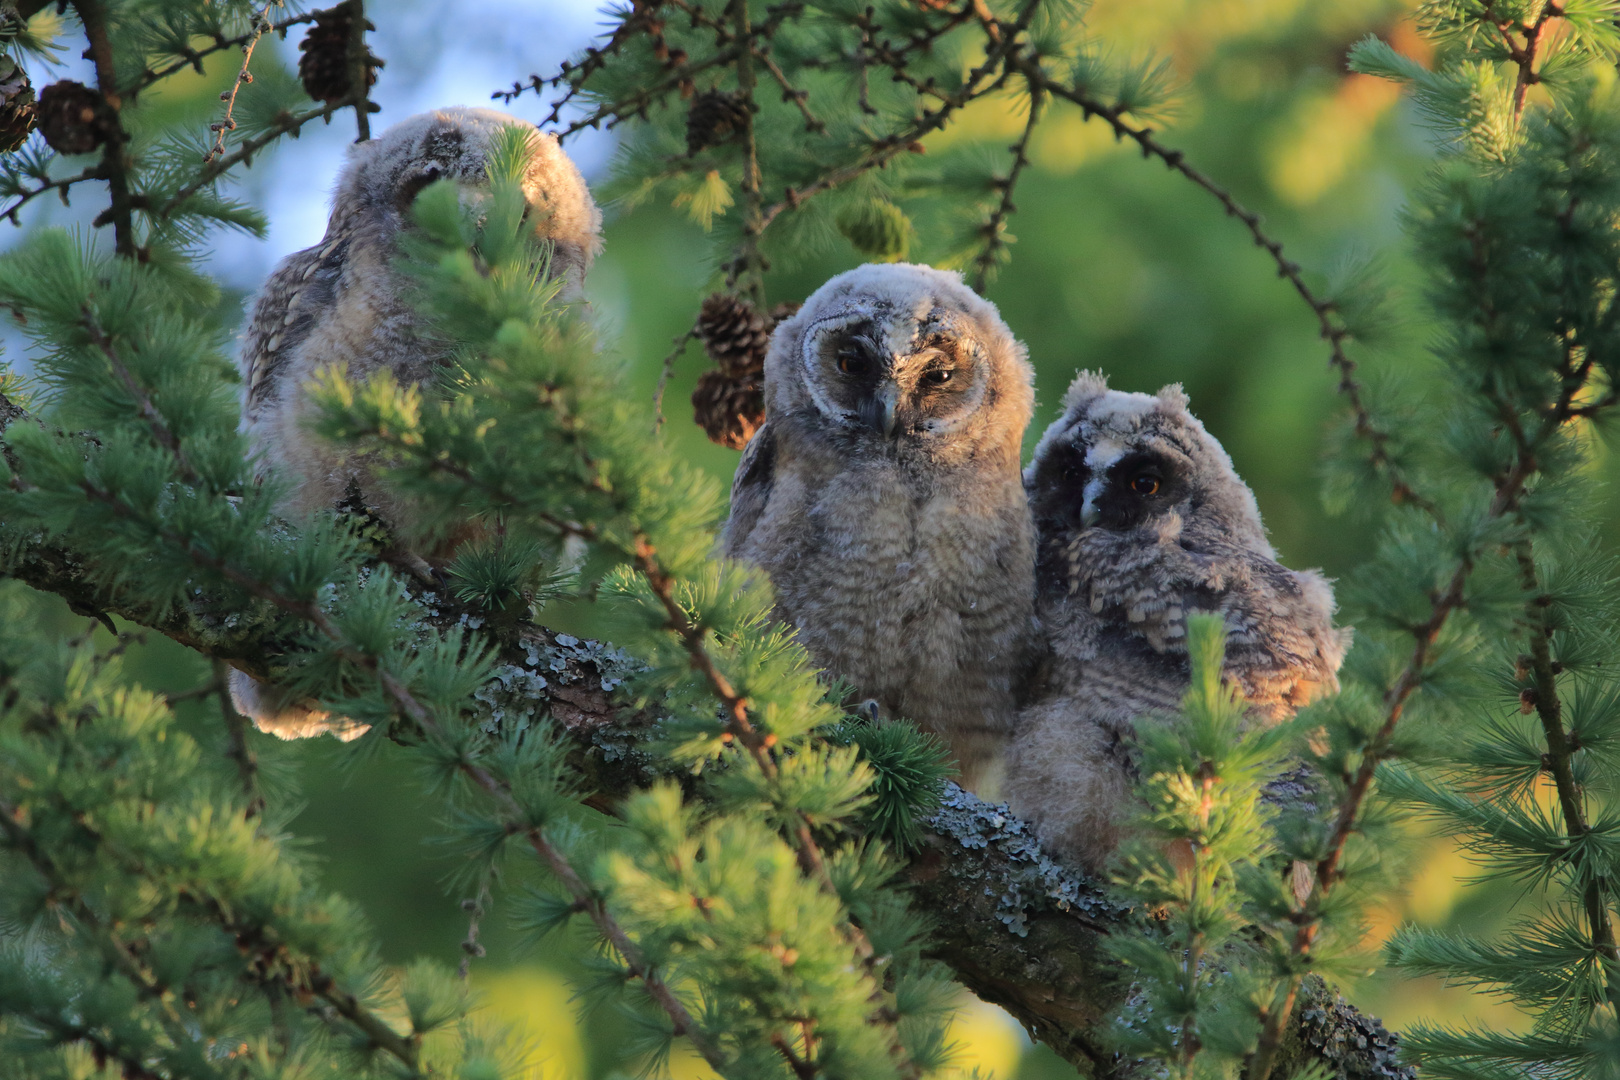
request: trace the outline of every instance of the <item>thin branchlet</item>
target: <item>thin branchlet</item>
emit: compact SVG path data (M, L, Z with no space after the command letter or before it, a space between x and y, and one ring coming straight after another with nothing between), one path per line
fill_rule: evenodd
M229 90L222 93L220 98L226 102L225 117L209 126L215 133L215 142L202 160L205 164L213 161L223 153L228 132L235 130L237 125L233 115L237 97L241 87L252 81L253 77L249 69L254 50L262 36L272 30L273 26L268 17L272 8L281 6L282 0L271 0L254 17L251 31L242 44L243 57L240 68Z
M305 13L273 22L266 30L261 31L256 19L252 29L242 34L231 37L219 37L211 45L198 49L188 47L182 50L179 58L164 66L147 68L122 91L126 99L133 101L140 92L187 68L198 74L204 74L203 61L214 54L234 48L245 48L250 41L255 41L265 32L275 33L283 37L293 27L312 22L317 18L316 13ZM273 6L278 6L285 0L279 0Z
M1014 194L1018 181L1029 164L1028 150L1041 117L1044 93L1039 84L1032 82L1028 84L1028 114L1020 138L1011 146L1012 160L1007 176L995 179L994 185L1001 195L981 229L983 244L973 263L972 286L976 292L984 293L997 264L1007 247L1006 229L1009 218L1015 213Z

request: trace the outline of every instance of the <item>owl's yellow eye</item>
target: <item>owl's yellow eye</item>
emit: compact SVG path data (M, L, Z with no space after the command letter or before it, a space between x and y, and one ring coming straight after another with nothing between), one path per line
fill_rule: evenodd
M1160 488L1160 480L1151 474L1143 473L1132 478L1130 485L1132 491L1139 495L1150 496L1157 494Z

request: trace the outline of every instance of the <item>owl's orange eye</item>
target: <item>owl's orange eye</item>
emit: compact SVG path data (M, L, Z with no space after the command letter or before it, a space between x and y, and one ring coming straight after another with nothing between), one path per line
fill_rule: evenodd
M1157 494L1160 488L1160 480L1151 474L1145 473L1137 475L1131 479L1130 484L1131 490L1140 496L1151 496Z
M865 358L859 351L852 349L845 349L838 353L836 362L839 371L846 375L857 375L865 372L867 365Z
M922 377L922 381L925 385L933 387L942 386L948 383L953 378L953 371L943 368L934 368L925 372Z

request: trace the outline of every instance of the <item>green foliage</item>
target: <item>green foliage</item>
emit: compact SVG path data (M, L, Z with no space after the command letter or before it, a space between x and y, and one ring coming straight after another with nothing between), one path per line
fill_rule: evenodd
M1242 698L1221 681L1226 629L1220 616L1197 614L1188 617L1187 631L1192 683L1178 717L1139 725L1140 783L1147 809L1120 855L1117 883L1127 899L1153 915L1129 931L1113 934L1106 945L1133 976L1135 992L1115 1019L1112 1034L1123 1053L1158 1063L1166 1075L1185 1077L1235 1077L1259 1035L1258 1003L1270 998L1276 977L1266 978L1246 929L1256 923L1256 905L1269 906L1283 890L1274 858L1273 816L1261 802L1266 785L1284 771L1277 732L1251 731Z
M259 63L217 146L146 91L180 69L252 41L259 4L68 3L89 25L43 13L0 47L36 59L76 32L113 51L100 90L121 101L100 158L64 163L37 138L0 164L1 214L39 196L106 181L114 257L80 236L41 230L0 259L0 299L32 338L31 422L6 431L0 525L6 567L71 549L100 595L209 618L219 637L196 642L371 728L358 751L395 740L443 817L457 879L488 887L525 847L544 881L507 903L523 931L595 950L585 996L625 1010L654 1069L680 1034L725 1076L921 1076L942 1070L952 989L896 883L898 862L939 802L945 753L905 723L851 722L793 638L773 623L768 583L712 554L724 496L711 478L670 454L579 316L536 278L549 256L525 227L516 134L491 157L491 195L472 213L449 183L422 191L403 263L456 362L434 386L322 377L320 435L370 452L429 537L471 537L446 569L447 597L421 603L382 565L368 525L333 514L289 528L245 457L213 286L193 261L207 228L263 229L259 215L212 192L224 170L304 124L365 100L313 108L284 67ZM1177 1076L1269 1076L1303 976L1358 967L1359 913L1398 869L1397 807L1419 805L1535 898L1505 934L1400 933L1388 953L1399 967L1491 989L1534 1015L1528 1035L1421 1026L1408 1044L1432 1076L1599 1075L1615 1061L1618 707L1614 680L1615 574L1588 555L1592 435L1616 405L1620 111L1603 75L1620 53L1613 2L1425 3L1419 22L1443 47L1432 68L1371 40L1353 50L1357 70L1403 81L1448 148L1407 215L1440 334L1436 370L1365 388L1342 348L1387 330L1383 290L1362 270L1320 301L1257 224L1253 234L1312 307L1354 406L1329 488L1336 503L1365 510L1396 494L1375 555L1344 589L1361 633L1338 696L1266 731L1220 681L1221 627L1192 620L1193 687L1178 717L1143 724L1138 750L1147 808L1120 877L1145 919L1108 946L1136 982L1111 1031L1119 1048ZM322 894L281 830L285 801L263 813L109 657L23 638L0 630L0 1057L21 1076L502 1075L515 1069L512 1044L473 1027L463 985L432 965L386 970L352 907ZM1002 261L1033 134L1055 114L1093 120L1234 207L1234 202L1139 124L1162 114L1171 91L1165 62L1116 63L1084 36L1079 5L1046 2L813 4L704 1L615 9L604 44L550 80L533 80L625 135L616 185L625 207L665 200L709 232L725 288L764 296L766 271L827 250L972 265L981 284ZM447 621L489 625L502 642L574 582L612 615L615 643L637 663L622 700L658 716L664 782L628 797L613 827L582 826L582 777L550 718L498 721L479 704L510 675ZM972 108L1006 105L1025 127L1007 158L941 134ZM260 623L281 652L244 658L234 625Z
M276 822L254 816L248 796L230 788L157 696L127 686L115 655L35 639L13 599L0 614L0 934L0 1051L10 1076L83 1076L87 1055L117 1074L192 1078L280 1074L284 1068L333 1069L354 1076L417 1075L487 1059L491 1048L468 1037L466 988L448 973L422 963L397 973L378 962L370 930L350 903L320 891L307 863Z
M712 239L728 288L763 291L765 267L788 268L845 240L857 252L877 261L920 258L989 272L1003 260L1005 211L1026 161L1021 144L1009 164L968 144L925 154L925 138L945 128L975 102L1000 98L1022 112L1053 98L1127 117L1157 116L1170 92L1167 63L1116 64L1086 39L1081 23L1085 3L998 0L965 8L891 0L868 5L833 1L784 8L761 1L699 0L671 19L655 7L616 7L604 46L550 78L535 77L500 96L555 92L547 122L567 119L569 106L581 107L584 115L560 125L564 136L590 126L622 127L626 138L611 194L633 207L657 200L683 209ZM739 34L751 41L750 50L737 49Z
M871 801L864 811L872 831L904 852L916 847L923 823L941 806L944 779L956 772L943 740L904 721L862 719L849 721L827 733L831 742L853 744L872 773Z
M1447 49L1429 72L1374 41L1358 46L1351 59L1359 70L1411 81L1424 114L1454 142L1409 210L1409 227L1444 334L1437 346L1443 389L1414 419L1446 437L1427 460L1428 523L1404 514L1355 585L1365 630L1351 689L1334 709L1361 713L1345 727L1373 735L1351 751L1409 761L1377 770L1382 796L1419 808L1455 837L1484 871L1523 883L1518 920L1494 934L1460 934L1405 928L1390 941L1385 957L1399 968L1485 989L1519 1005L1534 1021L1526 1035L1424 1024L1408 1032L1408 1053L1433 1077L1592 1076L1610 1067L1617 991L1614 773L1612 704L1616 592L1613 568L1590 552L1590 426L1609 422L1620 366L1613 300L1620 272L1613 222L1620 207L1620 104L1605 84L1620 48L1612 3L1496 5L1434 2L1423 7L1424 25ZM1403 711L1446 729L1445 739L1402 747L1391 735ZM1349 759L1328 777L1351 775ZM1401 668L1400 651L1417 649Z
M885 877L864 875L852 892L807 886L801 869L821 836L838 840L868 804L872 775L849 750L817 736L843 717L825 698L803 650L770 624L770 592L752 573L713 558L709 550L719 494L705 478L654 450L647 415L627 405L578 324L552 303L552 289L534 280L520 188L492 169L492 197L478 209L478 228L457 203L429 195L417 210L425 233L441 246L421 248L410 268L461 362L462 377L437 401L383 377L357 388L334 372L319 390L324 432L376 451L430 521L497 520L512 535L550 539L578 537L593 550L586 563L619 564L598 586L616 613L615 641L647 664L632 683L638 701L664 711L665 748L681 764L703 772L705 821L669 787L634 797L622 810L631 840L604 858L601 887L616 918L672 988L702 987L702 1006L690 1005L722 1061L748 1076L793 1055L834 1076L884 1076L902 1060L937 1057L938 1033L891 1004L901 1023L873 1023L873 1001L899 1001L909 981L940 978L915 963L892 968L896 984L880 992L868 962L867 920L856 931L848 910L881 910ZM560 926L568 911L548 895L525 921L538 933ZM748 725L714 707L717 690L723 702L747 701ZM463 581L485 556L475 550L455 571ZM815 1016L813 1037L795 1018Z

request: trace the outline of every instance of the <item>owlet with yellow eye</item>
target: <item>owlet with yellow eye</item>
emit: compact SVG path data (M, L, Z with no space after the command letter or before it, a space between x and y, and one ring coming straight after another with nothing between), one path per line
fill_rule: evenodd
M1044 686L1034 691L1009 754L1004 794L1014 811L1032 822L1047 849L1069 855L1096 871L1120 841L1134 810L1131 730L1137 719L1177 709L1191 682L1185 635L1188 612L1221 614L1228 630L1223 678L1243 692L1256 723L1281 720L1320 694L1337 690L1337 674L1350 634L1333 626L1334 601L1329 583L1318 571L1292 571L1276 561L1253 495L1236 473L1226 451L1187 410L1187 398L1176 385L1152 395L1111 391L1102 377L1082 372L1067 392L1064 414L1043 435L1025 475L1038 534L1037 611L1051 648Z
M1032 643L1034 546L1030 514L1020 479L1020 444L1032 410L1032 372L1024 352L991 304L964 286L958 275L918 265L872 263L832 278L776 329L765 365L766 421L749 444L735 476L724 542L728 554L763 567L774 585L778 611L823 669L847 681L883 714L910 719L947 740L970 787L984 778L1010 736L1016 712L1015 696Z

